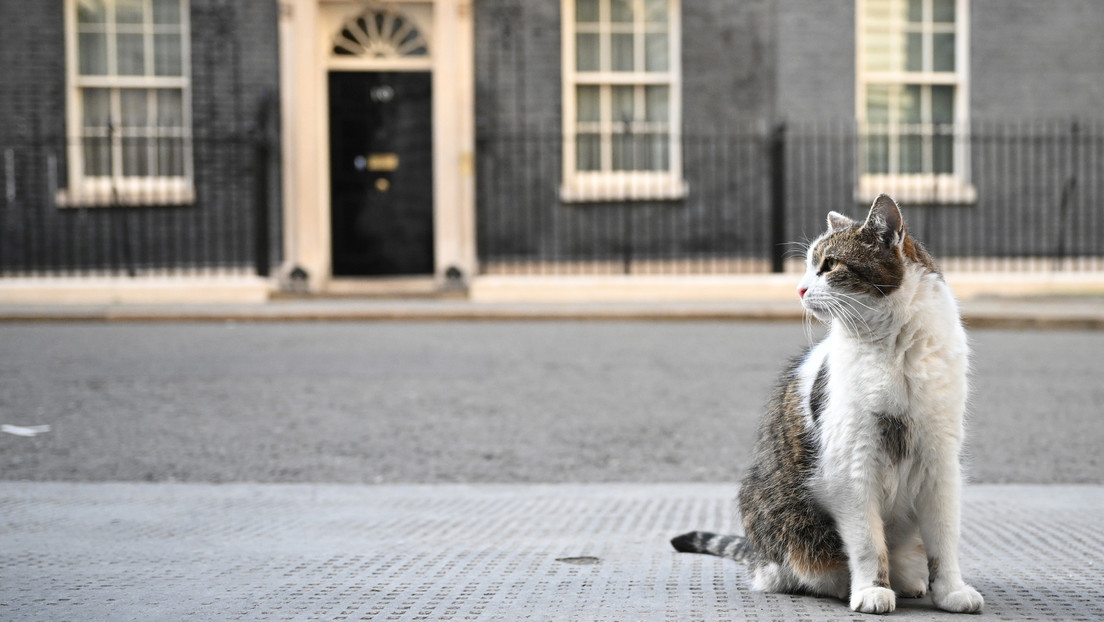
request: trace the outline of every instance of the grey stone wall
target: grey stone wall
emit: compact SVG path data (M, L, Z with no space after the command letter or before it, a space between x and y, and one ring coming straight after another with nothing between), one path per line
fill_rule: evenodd
M727 2L684 0L682 4L682 78L683 126L686 134L710 133L724 127L772 117L775 109L776 49L773 3L769 0L746 0L738 2Z
M822 120L852 120L855 115L855 0L780 0L775 3L777 38L777 117L797 121Z
M971 42L970 76L972 118L989 120L1066 119L1073 117L1101 117L1104 113L1104 2L1098 0L974 0L971 4Z

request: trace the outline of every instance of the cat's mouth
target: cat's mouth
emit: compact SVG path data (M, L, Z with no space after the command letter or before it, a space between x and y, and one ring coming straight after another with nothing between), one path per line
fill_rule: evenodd
M831 319L831 315L828 307L824 304L817 300L816 296L802 296L801 303L804 309L810 313L820 321L827 321Z

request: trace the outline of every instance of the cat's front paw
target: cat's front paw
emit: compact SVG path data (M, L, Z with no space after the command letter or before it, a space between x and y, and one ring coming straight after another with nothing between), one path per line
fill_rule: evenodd
M893 591L882 587L873 586L851 591L850 607L856 612L880 614L892 612L895 608L895 595Z
M972 586L961 584L955 588L948 591L933 589L932 594L933 603L939 608L946 611L958 613L979 613L984 605L984 599Z

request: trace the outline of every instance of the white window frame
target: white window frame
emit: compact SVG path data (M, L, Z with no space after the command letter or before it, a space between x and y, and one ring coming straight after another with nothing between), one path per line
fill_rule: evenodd
M64 12L66 67L66 103L67 187L58 191L55 202L61 207L98 207L140 205L145 206L190 204L195 202L191 89L190 0L180 0L182 14L180 27L181 47L181 76L119 75L109 67L108 75L81 75L79 63L78 10L79 0L64 0ZM89 176L84 174L82 88L126 89L173 89L181 91L181 116L183 148L183 174L178 176L157 175L137 176L123 176L121 169L122 155L121 136L112 136L112 174L108 176ZM120 119L119 97L111 95L111 117ZM107 45L110 50L115 45L110 16L113 9L109 9ZM114 6L114 0L107 0L106 4ZM147 37L152 33L147 22ZM109 66L113 56L109 51L108 58Z
M568 202L675 200L685 198L689 189L682 175L681 134L681 0L668 0L668 68L666 72L632 71L576 71L575 0L561 0L562 46L562 85L563 177L560 193L561 201ZM668 168L663 171L577 171L576 123L577 107L576 86L588 84L602 86L602 108L609 111L608 87L616 85L659 85L668 87ZM603 163L610 163L615 122L604 117L599 126ZM643 45L634 45L635 67L643 67ZM609 58L608 35L600 38L604 56ZM634 0L636 14L643 14L643 0ZM644 108L638 100L637 109Z
M855 198L857 203L868 204L879 194L887 192L903 203L927 203L960 204L977 202L977 193L970 181L970 151L967 139L970 135L969 47L970 29L970 0L955 0L955 71L938 72L926 67L920 71L905 71L903 57L894 63L894 69L887 71L869 71L866 67L865 21L868 3L887 1L898 8L893 14L902 15L906 0L856 0L856 72L855 89L856 117L861 137L867 130L867 85L885 85L891 87L891 102L897 101L892 88L906 85L935 86L954 86L953 169L951 173L866 173L866 157L861 144L859 150L859 177ZM927 0L924 4L922 59L932 58L930 44L935 27L931 18L931 1ZM893 115L887 125L872 129L885 130L891 136L889 160L892 166L898 156L899 140L895 140L903 126ZM930 119L930 89L922 89L922 109L928 113L921 115ZM897 36L904 37L904 20L892 24ZM931 136L932 126L921 127L921 135Z

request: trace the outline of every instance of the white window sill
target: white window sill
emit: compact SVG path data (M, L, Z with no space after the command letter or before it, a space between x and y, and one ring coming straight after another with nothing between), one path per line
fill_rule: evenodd
M637 201L669 201L685 199L688 194L688 184L680 178L670 175L640 174L626 174L622 175L581 175L566 181L559 187L560 201L567 203L620 202Z
M855 202L861 205L870 205L879 194L887 194L901 204L927 204L956 205L973 204L977 202L977 190L972 184L958 176L951 175L918 174L916 175L862 175L855 191Z
M118 207L145 206L170 206L191 205L195 203L195 190L191 183L181 180L152 180L136 183L125 183L115 188L98 183L79 184L74 190L66 189L59 190L55 197L56 206L64 208Z

